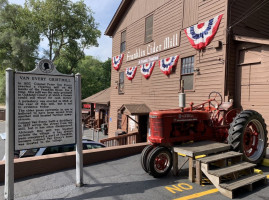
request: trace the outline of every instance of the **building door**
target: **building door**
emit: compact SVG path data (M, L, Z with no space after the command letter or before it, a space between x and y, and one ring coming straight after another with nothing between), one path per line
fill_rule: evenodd
M269 106L268 102L269 94L269 68L261 62L262 60L261 47L254 47L256 48L244 49L239 52L239 64L237 67L237 94L235 98L236 102L242 107L243 110L251 109L257 111L264 116L266 122L269 123Z
M139 123L139 133L141 138L141 142L147 142L147 134L148 122L149 116L147 115L139 115L138 121Z

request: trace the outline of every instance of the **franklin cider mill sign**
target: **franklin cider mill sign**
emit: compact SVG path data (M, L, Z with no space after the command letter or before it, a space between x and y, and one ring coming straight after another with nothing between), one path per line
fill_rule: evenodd
M75 105L74 82L74 76L60 74L55 68L52 62L48 60L42 60L39 64L35 72L27 73L17 72L15 75L15 150L29 149L46 146L52 146L75 143Z
M128 51L126 60L129 61L130 61L141 58L147 56L163 51L179 46L179 35L178 33L174 33L174 34L167 36L166 37L155 41L137 48L133 50Z

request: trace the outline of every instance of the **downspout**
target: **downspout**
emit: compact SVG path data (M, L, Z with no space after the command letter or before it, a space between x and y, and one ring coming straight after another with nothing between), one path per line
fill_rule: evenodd
M229 64L229 30L228 25L229 27L229 21L228 23L229 17L229 0L226 0L225 12L224 16L226 16L225 21L224 27L225 27L223 47L226 48L223 51L223 58L225 62L224 63L224 73L223 78L224 82L223 87L224 100L227 101L229 100L228 87L228 82Z

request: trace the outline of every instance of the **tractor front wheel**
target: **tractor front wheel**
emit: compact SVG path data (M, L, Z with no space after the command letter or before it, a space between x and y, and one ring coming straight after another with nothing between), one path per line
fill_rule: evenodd
M267 134L266 125L262 116L258 112L251 110L245 110L238 114L230 126L228 138L228 143L231 144L234 150L242 152L244 160L254 163L260 163L264 157L266 152L267 140Z
M149 145L147 146L143 149L143 150L141 154L141 165L145 172L148 172L148 166L146 166L147 162L147 160L149 153L154 147L155 146Z
M162 177L167 175L171 169L172 165L172 155L169 149L165 147L156 147L150 152L147 161L147 163L149 174L156 178Z

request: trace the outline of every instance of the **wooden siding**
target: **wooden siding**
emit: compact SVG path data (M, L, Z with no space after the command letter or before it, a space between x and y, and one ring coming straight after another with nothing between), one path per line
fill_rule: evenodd
M220 41L225 42L226 38L225 32L226 8L226 0L198 0L198 21L203 22L212 18L220 14L224 14L219 27L218 31L213 40L206 49L202 51L198 51L193 48L188 40L182 27L183 9L183 0L136 0L123 19L113 37L113 43L112 56L120 55L120 34L122 30L126 30L126 50L122 66L118 72L112 68L111 79L111 93L110 116L111 120L109 124L109 137L113 137L117 127L117 110L124 104L131 103L136 104L145 103L152 110L178 108L178 97L180 78L180 74L181 58L195 55L195 64L194 68L200 68L200 75L194 74L194 91L187 91L187 102L193 101L196 105L207 99L208 95L211 91L217 91L223 93L224 77L224 65L226 45L219 49L213 48L213 41ZM161 59L176 55L180 55L180 59L177 65L175 72L169 76L164 75L159 68L158 61L150 78L146 80L141 74L139 66L134 79L130 81L125 77L125 85L124 94L119 95L115 81L119 81L119 71L123 71L128 67L138 65L138 59L126 62L126 54L129 50L137 48L144 44L145 18L152 13L154 14L153 31L153 40L155 41L175 32L179 34L180 46L154 54L159 55L159 59Z

